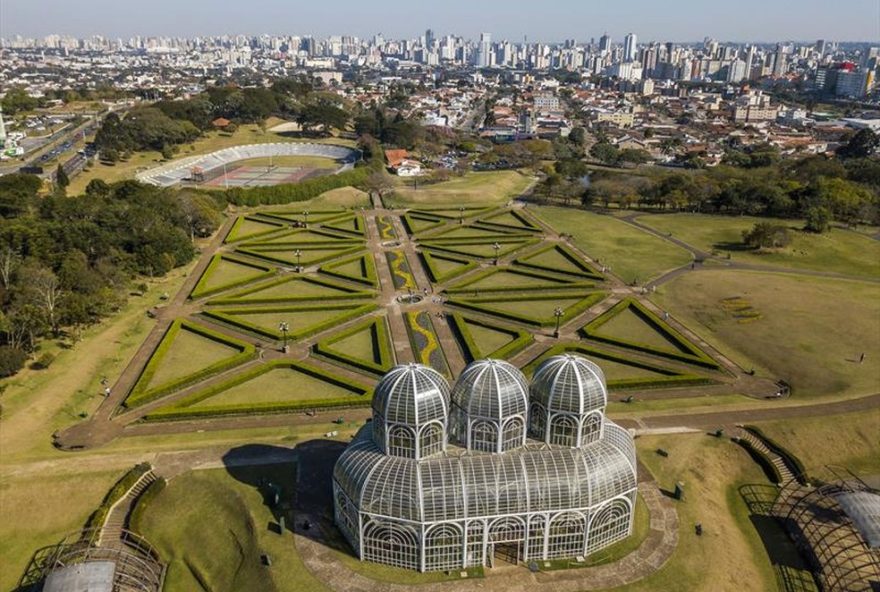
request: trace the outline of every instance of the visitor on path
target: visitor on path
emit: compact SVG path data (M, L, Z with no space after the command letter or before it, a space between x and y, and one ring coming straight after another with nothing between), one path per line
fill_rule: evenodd
M859 361L860 364L864 362L866 354L863 352L860 354Z

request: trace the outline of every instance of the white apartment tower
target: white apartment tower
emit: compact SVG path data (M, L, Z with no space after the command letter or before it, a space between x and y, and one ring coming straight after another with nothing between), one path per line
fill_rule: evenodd
M629 33L624 40L624 54L623 58L625 62L632 62L636 60L637 54L637 36L633 33Z

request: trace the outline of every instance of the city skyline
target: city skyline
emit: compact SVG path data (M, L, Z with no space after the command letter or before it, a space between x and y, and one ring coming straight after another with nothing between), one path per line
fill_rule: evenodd
M416 38L429 28L439 35L454 34L477 40L481 32L490 32L493 38L521 42L558 42L569 38L585 43L607 32L615 43L622 44L626 34L635 33L639 42L654 41L695 42L707 37L730 42L804 41L819 38L841 41L874 41L880 37L880 4L871 0L849 0L832 5L815 0L798 3L796 12L785 6L771 6L756 0L744 0L727 11L706 10L706 5L686 0L668 2L661 5L643 0L635 0L624 13L617 3L602 1L588 5L565 1L541 5L542 18L536 19L534 4L516 0L475 5L458 0L445 3L442 12L425 5L412 7L404 17L395 13L395 4L383 1L365 5L349 0L340 0L331 7L322 4L286 5L277 0L256 0L248 4L225 6L220 12L204 0L195 0L182 7L167 0L158 0L149 4L98 0L76 5L77 14L70 14L70 5L56 0L45 0L35 3L24 0L5 0L0 7L0 37L41 37L53 34L86 37L97 35L108 37L154 36L181 37L227 35L349 35L367 38L380 33L389 38Z

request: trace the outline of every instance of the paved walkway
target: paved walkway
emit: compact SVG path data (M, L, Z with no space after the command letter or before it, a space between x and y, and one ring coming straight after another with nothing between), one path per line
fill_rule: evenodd
M662 494L654 482L639 484L639 492L648 507L650 519L649 534L638 549L619 560L605 565L547 572L532 573L524 567L487 568L485 578L460 579L415 585L383 582L371 579L345 566L325 543L315 540L314 525L307 535L300 529L305 518L314 524L321 524L321 518L298 516L295 525L295 542L298 552L307 568L321 581L337 592L406 592L415 589L425 592L477 592L481 591L524 592L537 589L558 592L575 592L613 588L633 583L654 573L668 561L678 544L679 521L672 501Z

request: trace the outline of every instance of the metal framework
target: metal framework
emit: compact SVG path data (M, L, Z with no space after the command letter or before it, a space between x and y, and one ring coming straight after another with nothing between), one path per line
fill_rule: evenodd
M451 392L444 378L432 369L416 364L395 367L378 383L373 400L374 420L362 429L335 464L333 486L336 523L360 559L423 571L458 569L490 564L497 558L512 561L583 557L631 535L636 491L636 454L631 434L604 417L607 395L603 373L592 361L568 354L547 359L537 370L531 386L519 370L504 361L486 360L473 362L462 373Z
M137 592L157 592L161 590L164 577L164 568L155 549L142 537L127 530L122 531L118 540L99 544L101 528L94 528L70 535L58 544L39 550L20 583L21 588L42 585L43 592L59 592L72 589L86 581L90 583L89 590L114 590Z
M814 487L804 487L795 481L785 485L773 509L774 515L781 520L792 539L812 564L818 582L824 592L875 592L880 589L880 493L850 473L842 476L841 469L828 468L837 479Z

